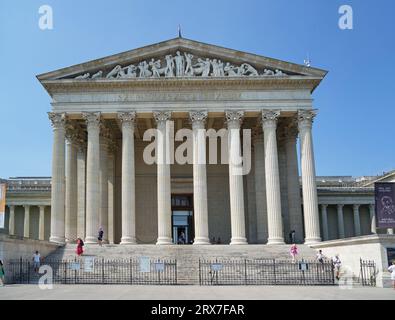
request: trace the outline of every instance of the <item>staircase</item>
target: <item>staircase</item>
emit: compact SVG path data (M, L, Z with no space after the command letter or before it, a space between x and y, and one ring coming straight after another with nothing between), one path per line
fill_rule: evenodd
M197 246L189 245L170 245L166 246L148 245L115 245L105 244L101 247L95 244L86 244L84 247L84 252L83 256L89 256L97 258L114 259L125 258L138 259L143 256L153 259L170 260L177 260L177 278L178 284L199 284L199 259L210 260L221 259L225 260L238 259L265 259L288 260L291 258L289 253L290 245L284 245L271 246L263 245L242 245L238 246L220 245ZM76 244L67 244L48 256L47 259L72 259L76 257ZM315 258L316 250L304 245L298 245L299 253L297 259L314 260Z

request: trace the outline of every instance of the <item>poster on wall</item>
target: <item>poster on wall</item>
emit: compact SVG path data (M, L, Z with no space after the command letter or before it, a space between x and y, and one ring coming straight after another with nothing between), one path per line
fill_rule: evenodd
M395 183L375 183L375 208L377 224L377 228L395 228Z
M392 265L393 262L395 262L395 248L387 248L387 254L388 262L388 266Z
M6 185L4 184L0 184L0 228L4 228L5 226L5 205L6 189Z

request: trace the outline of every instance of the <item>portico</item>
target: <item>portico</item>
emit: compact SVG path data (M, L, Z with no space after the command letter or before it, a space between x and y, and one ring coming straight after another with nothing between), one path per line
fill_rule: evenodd
M290 230L295 230L298 242L315 243L321 240L314 157L312 128L315 115L311 95L325 75L326 71L178 38L172 40L37 76L52 98L52 109L49 115L54 131L51 208L51 241L62 243L81 237L88 243L96 243L98 227L102 226L105 232L104 239L111 243L132 244L155 243L159 245L173 244L173 227L172 194L191 194L193 201L192 219L195 245L207 245L214 236L231 245L252 243L283 244ZM181 128L191 129L193 164L168 161L177 156L178 148L189 138L176 136ZM227 141L217 139L219 143L216 149L217 164L211 164L208 159L213 157L206 134L210 128L218 132L222 129L228 129ZM251 169L238 175L238 157L247 153L248 138L243 129L252 132L251 155ZM155 163L147 163L143 155L151 153L151 141L143 137L149 129L157 129ZM298 159L296 149L298 136L300 140L300 157L303 199L299 191ZM220 163L224 145L228 149L226 163ZM170 127L174 126L175 138L173 142Z

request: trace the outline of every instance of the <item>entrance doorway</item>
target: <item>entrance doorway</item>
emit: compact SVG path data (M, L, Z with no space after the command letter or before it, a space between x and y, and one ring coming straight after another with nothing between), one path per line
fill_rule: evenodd
M192 244L194 239L193 206L193 195L172 195L172 219L173 241L174 244Z

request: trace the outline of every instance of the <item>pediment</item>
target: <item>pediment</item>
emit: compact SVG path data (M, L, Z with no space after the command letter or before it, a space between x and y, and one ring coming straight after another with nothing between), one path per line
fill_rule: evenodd
M102 58L36 76L40 81L55 80L73 80L80 82L127 79L128 80L156 79L199 78L239 78L243 77L264 79L271 78L313 77L322 79L325 75L326 71L310 67L225 48L194 41L183 38L178 38Z

